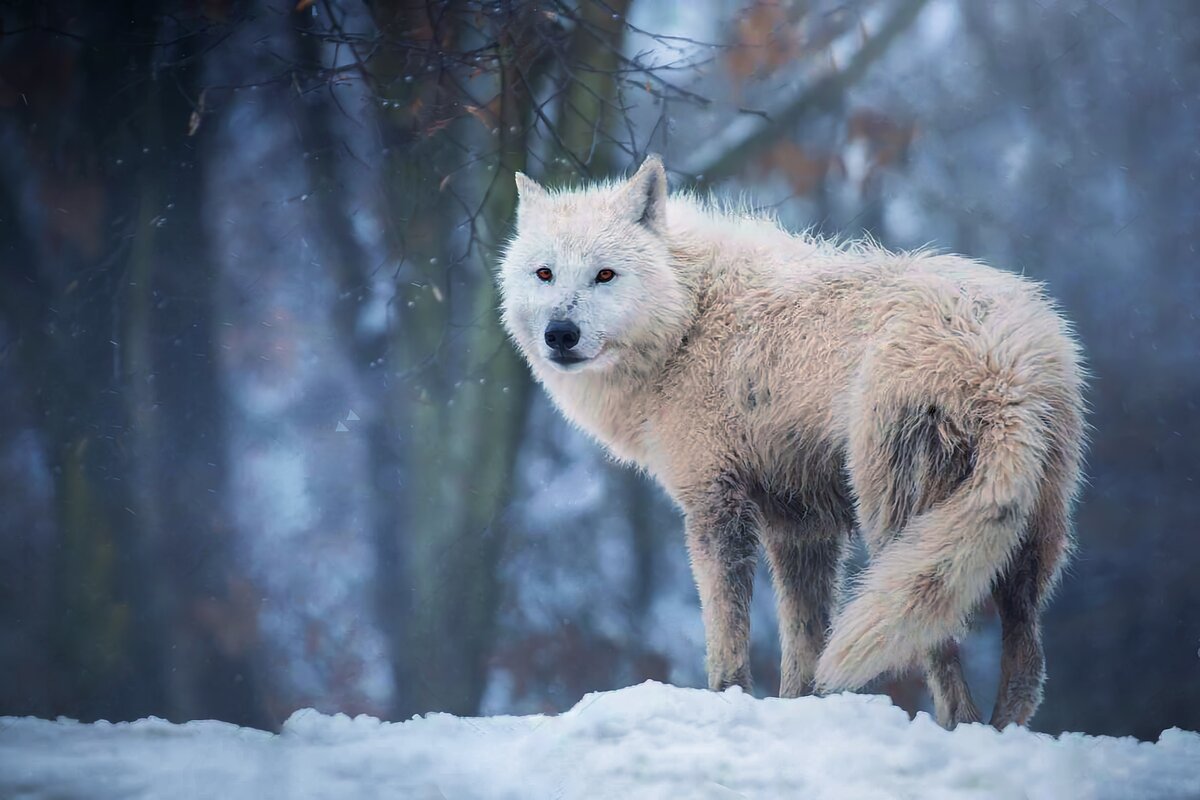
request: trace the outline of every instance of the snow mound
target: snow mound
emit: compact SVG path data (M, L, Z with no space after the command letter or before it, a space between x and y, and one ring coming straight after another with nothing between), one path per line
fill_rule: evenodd
M791 798L853 800L860 798L1200 798L1200 734L1170 729L1155 743L1071 734L1054 737L1013 728L1000 732L978 724L946 732L923 714L913 721L885 698L851 694L791 700L753 698L735 689L720 694L650 683L589 696L560 716L465 718L436 713L397 724L366 717L326 716L310 710L295 712L278 735L211 721L172 724L156 719L116 724L0 718L0 797L13 799L202 798L241 799L442 798Z

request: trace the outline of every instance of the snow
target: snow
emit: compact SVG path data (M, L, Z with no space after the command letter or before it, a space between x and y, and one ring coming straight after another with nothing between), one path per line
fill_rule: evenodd
M1013 727L1001 732L976 724L945 732L923 713L912 721L884 697L848 695L791 700L756 699L735 689L720 694L648 683L618 691L590 694L560 716L462 718L437 713L400 723L298 711L277 735L212 721L173 724L155 719L119 724L0 718L0 797L27 800L38 798L208 798L237 799L382 798L792 798L852 800L859 798L1200 798L1200 734L1170 729L1156 743L1072 734L1052 737Z

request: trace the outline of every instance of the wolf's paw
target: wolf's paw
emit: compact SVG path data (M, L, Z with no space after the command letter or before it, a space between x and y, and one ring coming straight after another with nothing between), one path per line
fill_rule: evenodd
M737 668L709 670L709 689L720 692L737 685L748 693L752 690L753 682L748 664Z

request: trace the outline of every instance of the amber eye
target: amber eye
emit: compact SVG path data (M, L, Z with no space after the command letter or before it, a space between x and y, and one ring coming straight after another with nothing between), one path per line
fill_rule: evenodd
M601 269L597 274L595 279L597 283L607 283L611 281L616 277L616 273L612 269Z
M553 276L552 271L546 267L542 267L535 271L535 275L543 282L548 282L552 280Z

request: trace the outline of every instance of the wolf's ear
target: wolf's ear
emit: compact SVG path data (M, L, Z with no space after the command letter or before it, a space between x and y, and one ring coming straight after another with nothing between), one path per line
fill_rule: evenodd
M544 198L547 194L545 189L522 172L515 172L515 181L518 192L518 196L521 202L529 202Z
M515 172L515 181L518 194L517 215L518 221L523 220L528 221L536 208L541 205L548 195L547 190L522 172Z
M644 225L654 231L661 231L664 222L668 189L667 177L661 157L656 154L648 154L641 166L622 191L621 201L629 218L636 223Z

